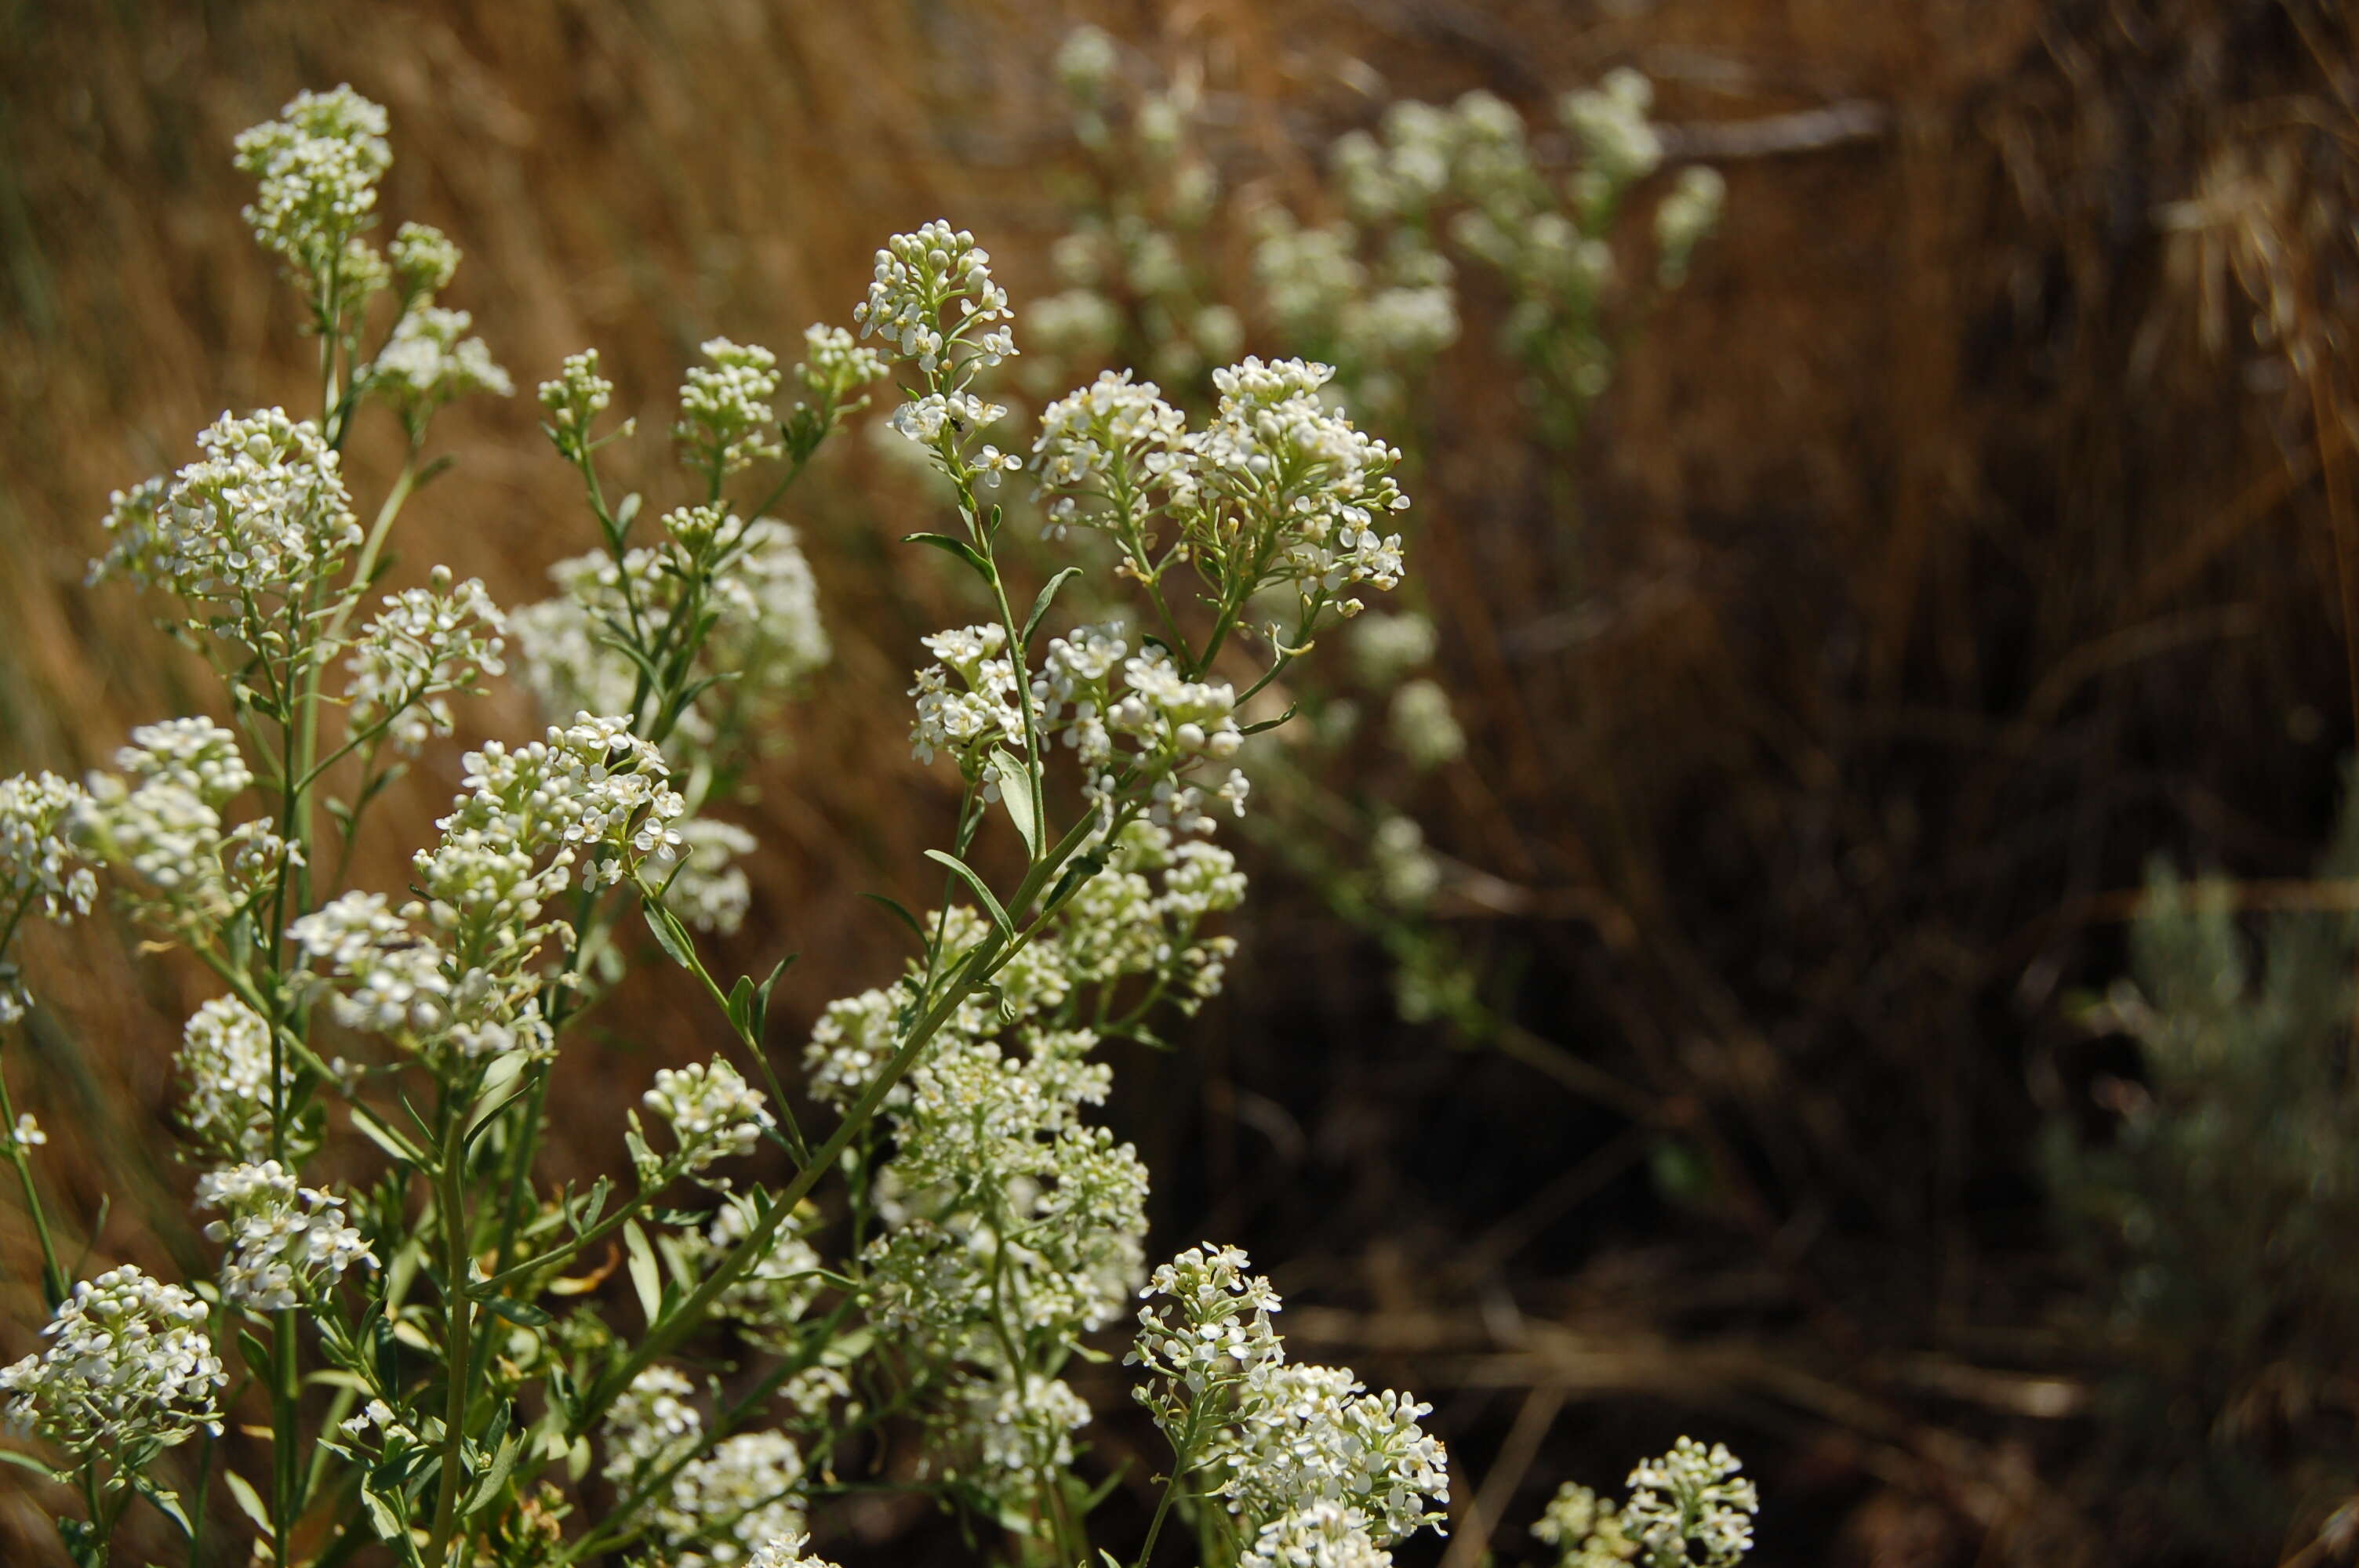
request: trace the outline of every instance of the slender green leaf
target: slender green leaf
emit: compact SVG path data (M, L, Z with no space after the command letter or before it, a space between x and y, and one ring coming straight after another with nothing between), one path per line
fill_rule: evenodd
M963 562L987 584L996 582L996 576L992 565L969 544L953 536L934 533L919 532L904 536L902 542L925 544L951 555Z
M1027 645L1049 611L1055 597L1066 581L1081 573L1079 566L1069 566L1052 576L1038 592L1022 630L1023 642Z
M663 951L679 967L692 970L696 968L692 948L688 936L677 918L660 904L650 902L643 904L643 913L647 923Z
M942 865L961 880L975 893L984 911L1003 936L1012 940L1015 931L1007 914L981 876L957 858L940 850L930 849L925 851L926 857Z
M271 1538L275 1532L267 1506L252 1484L234 1472L223 1469L222 1477L237 1507L257 1526L266 1539Z
M549 1313L535 1305L505 1295L495 1295L485 1299L484 1304L494 1314L527 1328L546 1328L555 1321Z
M861 892L859 896L886 909L911 931L922 947L929 944L929 938L922 924L903 905L889 896L874 892Z
M1028 857L1036 860L1039 854L1039 825L1034 813L1029 775L1022 762L1002 749L994 748L989 762L997 779L1001 800L1027 849Z
M751 1046L759 1048L754 1027L754 983L750 976L741 975L734 983L726 999L726 1013L736 1033Z
M462 1517L470 1517L495 1498L513 1470L523 1445L521 1434L511 1434L501 1441L490 1465L461 1509Z
M651 1325L659 1319L662 1299L662 1278L654 1251L638 1222L635 1219L626 1222L624 1227L629 1273L647 1323Z
M183 1540L193 1539L194 1530L176 1492L161 1488L145 1476L135 1472L129 1477L133 1488L175 1525Z
M423 1152L377 1119L364 1115L355 1115L350 1119L353 1127L396 1159L405 1163L418 1165L426 1162Z

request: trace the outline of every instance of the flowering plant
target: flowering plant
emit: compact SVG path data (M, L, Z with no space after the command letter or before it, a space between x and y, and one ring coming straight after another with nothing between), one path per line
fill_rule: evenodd
M892 238L850 331L814 326L783 419L775 355L716 338L681 391L674 438L691 496L647 526L638 497L610 498L599 466L614 391L590 351L538 387L549 440L579 474L598 547L553 569L556 596L512 613L438 567L423 586L381 594L387 536L421 481L433 413L454 396L511 390L464 314L436 306L460 259L443 235L407 224L383 253L366 239L388 153L383 110L346 89L302 96L237 145L261 189L247 219L295 282L321 345L320 414L223 416L189 467L115 496L97 576L136 582L216 672L227 714L149 724L83 785L42 773L0 784L0 1025L31 1004L6 952L23 921L88 914L103 871L158 944L186 948L220 988L187 1022L179 1099L216 1267L178 1285L125 1265L73 1283L50 1235L35 1160L40 1132L0 1095L6 1152L42 1243L48 1344L0 1373L6 1411L43 1449L10 1458L82 1494L60 1530L77 1563L104 1563L117 1523L144 1498L199 1546L237 1510L270 1563L332 1565L374 1544L408 1568L630 1560L676 1568L807 1565L808 1516L888 1433L915 1433L911 1460L880 1474L998 1528L1006 1559L1042 1565L1090 1560L1083 1401L1065 1376L1146 1286L1134 1358L1175 1454L1162 1496L1222 1563L1366 1563L1442 1516L1447 1459L1412 1398L1283 1359L1269 1289L1234 1250L1191 1250L1146 1278L1145 1171L1090 1115L1111 1078L1099 1050L1216 992L1233 945L1205 928L1245 887L1214 828L1246 807L1241 705L1402 571L1395 452L1321 399L1324 366L1247 359L1220 373L1218 410L1194 427L1149 386L1110 376L1050 407L1027 454L990 444L985 373L1016 354L1010 304L973 236L940 223ZM950 484L955 531L910 535L973 574L992 616L932 636L912 687L914 753L953 762L963 787L934 911L898 916L915 950L900 978L828 1006L796 1065L768 1049L769 974L715 977L698 939L743 917L748 833L710 816L758 731L828 654L809 567L773 507L886 377L904 377L889 422ZM711 999L726 1052L657 1074L621 1135L627 1173L580 1190L542 1180L547 1096L569 1033L626 972L639 931ZM553 719L538 740L482 742L401 893L342 885L371 802L473 690L513 663ZM1070 565L1025 599L1002 564L1002 479L1028 467L1063 528L1104 532L1147 614L1049 633ZM353 419L374 404L399 421L406 460L363 527L339 460ZM175 1452L233 1420L267 1440L266 1474ZM972 860L986 833L1020 853L1021 873L995 883Z

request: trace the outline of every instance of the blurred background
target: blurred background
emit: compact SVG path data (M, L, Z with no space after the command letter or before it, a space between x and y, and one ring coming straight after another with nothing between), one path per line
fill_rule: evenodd
M1730 1444L1762 1487L1762 1563L2320 1563L2359 1552L2359 1135L2350 923L2359 857L2335 846L2353 730L2354 331L2359 299L2359 30L2332 0L1205 0L1160 6L1024 0L394 0L371 5L18 0L0 6L0 772L102 764L132 724L202 706L197 666L161 657L132 594L82 587L109 491L179 464L214 414L311 396L310 345L243 223L229 141L300 89L349 81L392 114L386 214L438 223L468 251L451 293L524 388L593 344L645 427L614 467L661 495L671 389L707 336L793 348L809 321L847 322L883 237L940 215L976 232L1016 297L1021 402L1124 362L1193 395L1223 335L1264 354L1335 348L1364 422L1409 449L1411 598L1436 634L1353 641L1303 699L1310 740L1270 760L1226 996L1119 1066L1112 1119L1157 1175L1155 1250L1234 1238L1274 1272L1298 1349L1430 1398L1456 1462L1453 1537L1405 1548L1407 1563L1531 1560L1525 1527L1563 1478L1606 1487L1683 1431ZM825 1001L887 979L901 948L860 891L924 899L919 853L949 831L951 774L908 761L905 689L919 634L968 618L955 582L892 541L940 517L921 480L865 439L830 452L793 508L836 650L734 815L763 840L735 966L799 949L773 1013L785 1054ZM1558 102L1627 66L1648 77L1658 157L1581 212L1578 285L1456 226L1452 330L1376 340L1351 315L1399 260L1334 170L1335 139L1484 91L1527 124L1530 164L1560 187L1586 146ZM48 1157L97 1258L132 1257L188 1227L166 1117L171 1046L202 985L96 922L34 941L48 1008L11 1078L52 1133ZM398 548L525 601L593 537L528 395L460 403L435 427L454 465L406 514ZM651 1068L710 1049L711 1028L664 974L645 972L606 1007L559 1081L571 1169L616 1162L623 1112ZM386 888L456 779L455 744L400 783L354 878ZM940 1520L877 1506L832 1523L846 1563L960 1553ZM0 1355L24 1354L40 1317L21 1214L0 1206ZM1694 168L1725 179L1719 223L1671 265L1654 215ZM0 1478L0 1559L49 1562L39 1498ZM348 460L364 495L390 477L396 433L364 428ZM538 723L507 689L464 712L462 740ZM1144 1446L1114 1396L1093 1436L1109 1466ZM1067 40L1085 22L1114 47L1083 60Z

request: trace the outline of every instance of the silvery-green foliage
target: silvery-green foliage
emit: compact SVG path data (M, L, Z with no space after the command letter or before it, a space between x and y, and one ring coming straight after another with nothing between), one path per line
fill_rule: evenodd
M2273 1548L2289 1513L2328 1513L2342 1501L2354 1453L2347 1424L2324 1417L2299 1390L2332 1380L2359 1333L2359 1274L2346 1240L2359 1224L2359 1081L2350 1070L2354 957L2359 925L2334 895L2359 869L2359 806L2347 783L2335 836L2310 884L2330 897L2264 914L2241 911L2234 883L2188 877L2158 861L2129 935L2129 972L2084 1005L2082 1022L2133 1047L2134 1058L2090 1086L2102 1122L2086 1108L2060 1108L2047 1130L2044 1172L2086 1287L2074 1318L2114 1367L2100 1393L2133 1440L2119 1454L2123 1485L2142 1489L2223 1555ZM2300 1455L2284 1469L2255 1461L2263 1446Z
M190 467L116 496L100 570L158 593L160 618L210 661L227 712L153 723L79 787L43 773L0 783L0 1026L26 1005L8 952L23 921L86 913L102 871L151 938L182 946L218 986L186 1022L174 1086L210 1252L187 1288L123 1266L72 1283L42 1207L38 1126L0 1094L1 1142L42 1246L49 1344L0 1373L0 1394L82 1498L60 1526L79 1563L102 1564L125 1510L145 1498L203 1548L236 1514L279 1568L376 1551L409 1568L542 1568L625 1554L650 1568L817 1568L806 1528L851 1466L908 1445L891 1483L961 1508L1026 1568L1091 1561L1090 1411L1074 1374L1147 1281L1145 1165L1095 1118L1123 1054L1217 993L1235 944L1208 928L1246 889L1216 828L1246 810L1247 705L1331 629L1404 579L1398 453L1335 407L1326 364L1245 358L1213 373L1218 402L1193 423L1125 374L1060 399L1037 432L984 438L1009 417L984 381L1016 356L1015 308L973 235L939 222L888 242L850 330L816 325L790 382L768 350L712 339L669 428L689 491L669 508L607 495L600 454L633 431L590 350L538 386L546 435L580 480L593 548L552 568L558 595L511 614L438 566L420 587L381 591L387 537L425 479L433 416L453 397L510 390L466 314L435 303L460 265L446 236L406 224L382 255L365 240L389 152L384 111L339 88L239 138L256 240L285 262L321 341L320 416L223 416ZM767 976L715 977L693 933L736 928L752 899L753 836L719 816L763 734L829 654L812 572L777 509L811 460L888 374L897 402L884 421L949 488L952 531L912 534L965 574L982 618L925 639L910 740L960 790L930 913L892 908L916 949L900 976L829 1005L799 1055L772 1051ZM1148 1407L1179 1446L1164 1506L1196 1512L1230 1564L1383 1563L1393 1542L1440 1519L1447 1462L1420 1403L1337 1369L1288 1364L1268 1322L1277 1300L1231 1250L1158 1270L1138 1342ZM710 999L711 1055L658 1069L615 1130L618 1174L582 1191L542 1176L548 1096L571 1033L644 960ZM538 738L479 740L456 762L457 789L397 889L346 885L345 871L385 783L465 726L452 704L513 659L546 710ZM1110 538L1122 614L1082 620L1058 600L1103 555L1020 587L1002 562L999 488L1027 452L1065 525ZM363 528L339 459L353 419L375 406L402 429L406 460ZM201 1490L170 1451L232 1419L267 1443L212 1456ZM971 858L984 838L1021 873L995 881ZM1164 103L1140 135L1176 146L1179 106ZM1066 62L1077 83L1112 69L1084 49Z

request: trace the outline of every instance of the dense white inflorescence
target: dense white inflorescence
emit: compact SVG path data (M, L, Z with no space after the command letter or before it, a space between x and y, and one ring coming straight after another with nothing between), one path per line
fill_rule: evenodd
M1007 294L991 276L989 255L968 232L937 221L912 233L896 235L876 254L874 278L865 299L853 313L864 338L874 333L885 339L897 357L929 373L953 361L961 369L995 364L1016 352L1008 327L994 325L1012 319Z
M1419 1423L1431 1408L1393 1390L1371 1395L1347 1369L1289 1363L1270 1320L1281 1303L1236 1248L1188 1249L1158 1270L1145 1290L1131 1359L1150 1375L1138 1396L1180 1450L1180 1464L1201 1475L1205 1486L1236 1517L1258 1560L1274 1564L1293 1561L1375 1563L1387 1549L1420 1527L1440 1525L1448 1488L1446 1453Z
M357 234L372 221L379 181L391 163L386 111L343 85L326 92L302 92L283 109L281 119L253 127L236 137L236 166L260 181L256 198L243 214L258 242L299 270L321 277L343 265L367 266L370 259L349 254Z
M179 1119L193 1141L208 1154L246 1161L261 1158L270 1148L273 1115L272 1063L269 1024L245 1003L234 997L221 997L202 1003L187 1022L176 1064L181 1092Z
M345 554L363 539L341 471L340 459L314 424L273 408L239 418L225 413L197 438L202 457L167 480L157 479L114 496L105 524L114 543L94 568L94 576L121 572L144 585L166 588L186 601L189 624L203 631L223 616L251 648L284 656L297 643L274 606L302 598L342 567Z
M1755 1485L1737 1476L1743 1465L1723 1444L1705 1445L1682 1436L1669 1454L1637 1465L1627 1479L1630 1496L1621 1511L1622 1525L1657 1563L1702 1563L1710 1568L1732 1568L1752 1549L1752 1517L1759 1509Z
M351 1267L378 1263L358 1231L343 1222L344 1201L327 1191L299 1186L295 1176L274 1159L210 1173L199 1180L197 1207L223 1210L223 1217L206 1226L206 1236L226 1247L221 1275L223 1297L256 1314L292 1310L319 1290L332 1287Z
M783 453L772 404L781 384L776 355L766 348L715 338L701 344L701 351L712 363L690 368L679 394L680 416L672 433L685 458L695 467L718 479Z
M71 833L71 823L87 808L88 797L80 787L46 772L0 779L0 926L11 926L28 911L37 911L52 921L65 922L88 912L95 896L96 881ZM24 1016L28 1003L14 963L6 956L6 940L0 936L0 1028L15 1022Z
M430 586L386 596L381 611L361 631L346 661L348 724L356 735L380 731L400 750L414 755L429 736L451 734L454 722L445 697L472 690L482 676L505 674L506 618L477 578L454 585L448 568L437 567Z
M207 1332L208 1310L193 1293L126 1265L78 1283L44 1331L50 1343L42 1350L0 1370L7 1420L84 1460L103 1456L128 1471L157 1451L199 1433L220 1434L219 1390L228 1380Z
M197 932L228 920L268 886L296 854L265 816L229 827L220 808L249 784L252 777L230 730L196 718L140 727L115 762L130 776L93 773L72 809L68 827L77 849L94 860L130 871L142 885L136 895L148 917L168 927Z
M369 388L392 401L417 428L433 410L461 396L477 392L507 397L515 389L509 375L493 359L483 339L468 335L473 318L465 311L420 305L405 312L372 363ZM413 265L440 265L439 258L413 254Z
M679 1157L690 1172L701 1172L723 1159L752 1153L763 1132L777 1124L763 1098L727 1060L715 1058L712 1062L658 1071L643 1101L651 1111L663 1118L672 1131Z

